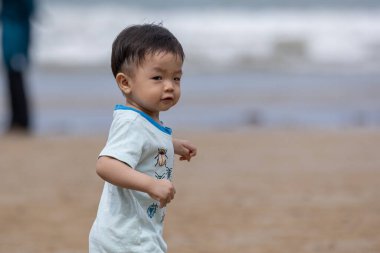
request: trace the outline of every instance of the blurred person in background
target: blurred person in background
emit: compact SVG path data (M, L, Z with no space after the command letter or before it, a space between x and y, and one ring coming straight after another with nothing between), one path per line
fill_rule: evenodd
M29 59L29 48L31 36L31 20L35 7L34 0L1 0L1 7L0 18L2 26L2 54L9 91L9 98L10 120L8 131L11 133L28 133L30 130L30 112L28 96L25 86L25 76Z

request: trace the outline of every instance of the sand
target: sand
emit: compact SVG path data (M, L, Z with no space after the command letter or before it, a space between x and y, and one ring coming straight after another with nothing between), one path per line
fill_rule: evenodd
M199 146L199 155L191 163L176 161L175 172L176 199L169 205L166 218L165 233L170 253L258 252L262 253L311 252L380 253L380 130L346 130L342 131L324 130L256 130L183 133L177 135L190 139ZM88 233L95 217L103 182L95 173L94 166L97 155L105 142L106 134L102 136L72 137L45 136L41 137L0 136L0 252L15 253L72 253L87 252Z

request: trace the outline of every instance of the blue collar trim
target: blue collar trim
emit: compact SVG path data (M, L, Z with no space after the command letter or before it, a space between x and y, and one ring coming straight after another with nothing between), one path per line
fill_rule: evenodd
M146 119L152 124L160 130L167 134L171 135L172 133L172 129L168 127L161 125L157 122L151 117L147 114L141 111L131 107L126 106L119 104L117 104L114 109L115 110L130 110L138 113L143 117Z

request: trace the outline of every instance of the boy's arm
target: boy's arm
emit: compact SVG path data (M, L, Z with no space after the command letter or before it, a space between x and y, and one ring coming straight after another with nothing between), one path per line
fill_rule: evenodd
M197 153L197 149L195 145L190 142L191 141L181 139L173 138L172 142L173 142L174 149L174 153L180 156L180 160L185 160L190 161L192 157L194 157Z
M126 164L118 160L111 157L106 156L102 156L97 160L96 167L96 171L99 176L106 181L114 185L125 188L139 191L144 192L148 194L154 199L160 202L160 206L161 208L165 206L174 198L175 190L174 185L168 180L159 180L151 177L147 175L135 170Z

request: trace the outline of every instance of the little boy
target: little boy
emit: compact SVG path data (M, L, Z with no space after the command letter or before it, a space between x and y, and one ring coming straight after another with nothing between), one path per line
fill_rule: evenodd
M100 177L106 181L104 187L99 206L97 216L92 227L89 238L89 253L166 252L167 247L162 235L165 207L174 198L175 189L172 183L174 153L179 155L181 160L190 160L196 153L196 147L186 140L172 139L171 129L163 125L159 118L159 112L168 110L178 102L180 95L180 84L184 54L182 47L174 35L162 26L149 24L132 26L125 29L117 36L112 46L111 67L117 83L126 100L125 105L119 105L115 107L113 120L106 145L100 154L96 164L96 171Z

